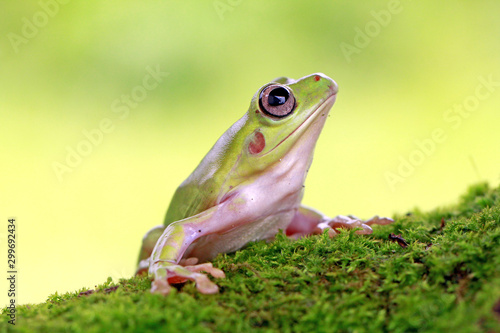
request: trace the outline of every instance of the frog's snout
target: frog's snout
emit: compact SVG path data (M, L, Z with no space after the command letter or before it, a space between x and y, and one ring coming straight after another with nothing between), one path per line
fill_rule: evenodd
M331 95L336 95L338 92L338 85L334 82L328 86L330 91Z
M319 81L323 81L323 85L325 83L324 81L326 80L330 95L336 95L338 91L338 86L336 82L332 79L326 75L322 73L316 73L311 75L317 83Z

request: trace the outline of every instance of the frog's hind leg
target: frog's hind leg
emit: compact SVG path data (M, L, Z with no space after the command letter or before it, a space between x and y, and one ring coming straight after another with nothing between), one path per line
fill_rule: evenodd
M340 215L333 218L330 218L319 212L311 208L303 206L300 206L286 231L287 235L293 238L297 238L312 234L321 234L324 230L328 230L329 236L332 237L338 234L337 229L342 228L354 229L359 228L355 233L362 234L370 234L373 232L371 225L377 224L382 225L390 224L394 221L390 218L374 216L370 219L365 221L351 215L347 216Z
M296 212L291 222L286 230L286 235L292 238L296 239L305 236L313 234L318 234L322 232L318 228L318 224L328 220L328 217L317 211L311 208L307 207L301 205Z
M136 275L142 274L147 272L149 268L149 258L158 240L164 231L166 227L162 225L153 228L147 232L143 239L141 249L139 255L136 273Z

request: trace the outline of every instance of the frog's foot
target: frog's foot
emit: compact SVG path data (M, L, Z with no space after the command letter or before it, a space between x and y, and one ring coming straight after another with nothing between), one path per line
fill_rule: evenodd
M179 265L184 266L191 266L196 265L199 261L199 259L195 257L192 257L188 258L184 258L179 261Z
M225 273L221 270L213 267L212 263L196 264L191 264L198 262L193 260L189 261L191 258L186 260L187 263L193 265L185 266L166 261L160 261L153 264L150 268L150 273L154 274L154 279L151 290L152 293L159 293L165 295L169 293L171 288L170 283L182 283L188 280L194 281L198 290L204 294L213 294L218 292L218 286L214 283L204 274L200 273L201 271L208 273L216 278L225 278Z
M386 225L395 221L391 218L375 216L370 219L366 221L360 219L356 217L351 215L347 216L340 215L333 218L317 224L316 228L315 233L322 233L326 228L330 237L332 237L338 234L337 229L342 228L353 229L358 228L362 229L355 232L358 234L371 234L373 231L370 226L376 224L382 225Z
M313 234L320 234L327 230L330 237L337 235L339 228L347 228L351 229L358 228L362 229L355 232L361 234L368 234L372 233L371 225L376 224L383 225L392 223L394 221L389 218L375 216L368 220L364 221L352 215L346 216L338 216L334 218L330 218L323 214L311 208L301 205L297 211L286 231L286 235L294 239Z
M140 275L145 274L148 272L149 266L149 258L146 259L142 260L141 260L138 265L135 275Z

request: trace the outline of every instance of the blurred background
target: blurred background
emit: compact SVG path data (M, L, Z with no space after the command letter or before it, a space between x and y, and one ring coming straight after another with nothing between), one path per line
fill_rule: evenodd
M317 145L314 161L307 180L304 203L330 215L353 214L367 219L375 214L391 216L418 207L425 210L454 203L470 184L485 181L497 187L500 179L500 26L498 1L453 2L426 2L389 0L364 2L340 1L293 2L289 1L91 1L45 0L2 2L0 28L0 148L1 152L0 175L0 266L7 276L7 218L17 218L17 304L45 301L49 294L91 288L111 276L114 280L133 275L142 236L154 225L161 224L173 192L196 166L220 135L245 112L255 91L278 75L297 78L320 71L336 80L341 90ZM0 306L7 305L7 280L0 278Z

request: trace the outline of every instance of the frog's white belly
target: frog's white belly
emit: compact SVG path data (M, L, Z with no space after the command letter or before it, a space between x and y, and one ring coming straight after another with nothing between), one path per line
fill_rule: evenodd
M223 232L209 234L201 237L191 244L185 253L183 258L195 257L203 261L211 260L219 253L233 252L241 248L249 242L253 241L273 238L279 230L286 230L293 218L300 204L303 194L303 181L305 177L306 169L305 165L298 168L290 168L287 160L282 160L281 166L276 166L268 170L265 177L260 177L249 184L239 189L239 193L233 194L243 203L237 204L231 209L225 210L222 214L235 223L229 223ZM224 219L221 215L218 223Z
M222 234L213 234L202 237L192 244L184 254L184 258L194 257L198 258L201 262L207 261L212 259L220 253L228 253L233 252L241 248L250 242L265 239L271 239L277 234L280 229L285 230L290 223L295 213L295 210L289 210L275 215L266 217L257 221L245 224L230 230Z

